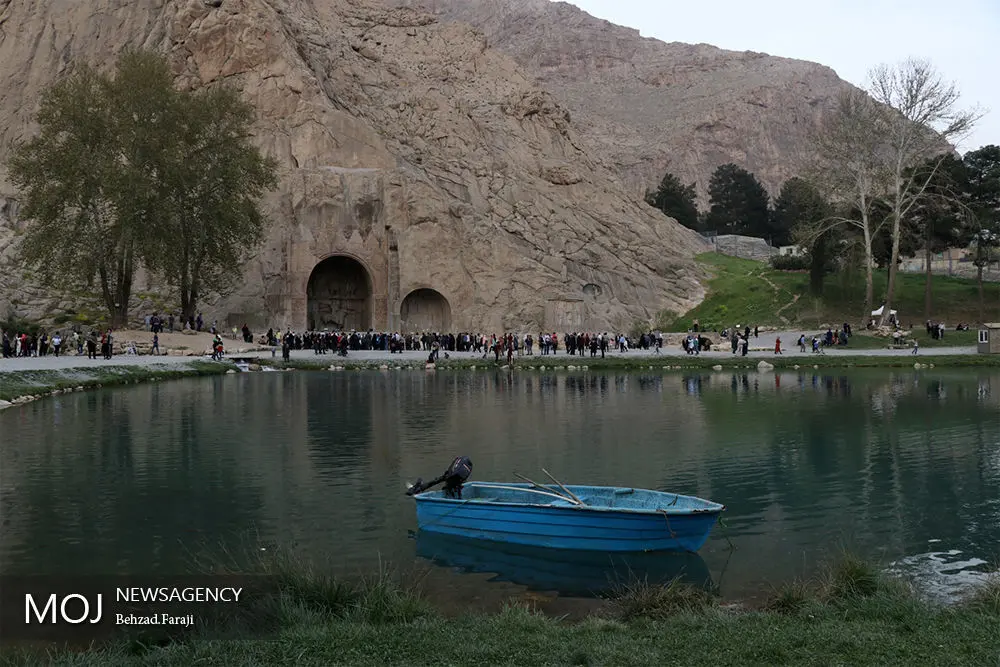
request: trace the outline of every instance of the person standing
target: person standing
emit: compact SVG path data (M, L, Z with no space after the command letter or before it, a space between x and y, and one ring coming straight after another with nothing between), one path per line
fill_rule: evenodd
M781 341L780 337L776 337L775 341L774 354L778 355L782 354L781 347Z
M151 355L160 355L158 333L154 333L152 345L151 350Z

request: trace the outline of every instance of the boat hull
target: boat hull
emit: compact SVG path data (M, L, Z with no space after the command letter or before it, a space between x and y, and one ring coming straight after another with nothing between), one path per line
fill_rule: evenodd
M457 500L444 498L437 493L416 495L417 524L421 530L468 538L557 549L612 552L667 551L698 551L706 541L724 507L689 497L661 494L666 498L684 498L705 503L709 506L686 511L605 507L579 507L560 501L546 505L509 502L485 502L475 499ZM568 487L572 489L591 489L599 487Z

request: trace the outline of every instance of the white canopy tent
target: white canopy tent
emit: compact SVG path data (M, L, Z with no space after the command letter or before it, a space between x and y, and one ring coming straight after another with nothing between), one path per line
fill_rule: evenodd
M871 311L871 315L874 317L882 316L885 307L884 304L876 310ZM893 309L889 311L891 316L896 316L898 311Z

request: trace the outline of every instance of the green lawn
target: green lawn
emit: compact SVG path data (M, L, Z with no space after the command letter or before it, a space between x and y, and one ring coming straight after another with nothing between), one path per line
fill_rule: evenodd
M944 337L938 340L933 339L926 331L926 326L915 327L904 336L908 346L911 340L918 340L920 348L959 347L975 346L977 342L978 330L973 328L968 331L946 331ZM850 339L848 348L840 347L836 349L855 350L886 349L891 342L892 338L878 337L874 336L865 331L855 330L855 335ZM804 330L808 337L812 334L821 332L817 330Z
M810 295L808 272L775 271L769 264L707 252L696 258L714 274L708 284L708 295L702 303L681 317L663 317L658 325L666 330L687 330L697 318L702 328L709 330L735 326L756 326L803 327L817 330L825 324L859 323L864 305L864 277L859 273L840 273L827 276L822 299ZM960 321L974 325L979 321L978 288L975 280L934 275L932 284L933 304L932 319L943 321L953 329ZM923 331L925 275L899 273L893 307L899 311L901 322ZM984 287L985 321L1000 321L1000 284L988 283ZM874 279L875 308L881 304L887 281L886 271L878 271ZM957 344L946 337L943 345Z
M429 599L383 576L372 577L362 588L350 587L321 574L286 574L278 597L264 600L252 618L265 619L274 632L269 639L191 640L159 646L126 641L76 650L13 649L0 653L0 664L198 666L203 665L591 665L994 665L1000 654L1000 582L993 580L964 602L948 609L920 601L903 581L888 579L878 568L848 555L832 565L820 581L792 584L774 592L760 610L722 608L713 592L674 582L655 587L638 582L623 589L594 614L577 623L549 617L513 602L498 614L441 615Z
M736 616L720 612L682 614L668 621L637 621L629 623L592 619L573 625L515 608L494 617L475 617L449 620L433 618L406 623L367 624L339 621L302 625L274 640L195 642L153 649L143 655L130 655L127 650L100 651L93 654L48 656L42 661L10 662L20 664L186 667L193 665L432 665L437 666L624 665L734 665L917 665L982 666L995 664L999 650L995 617L974 613L928 612L915 606L908 610L880 609L873 604L871 610L839 611L783 616L755 612Z

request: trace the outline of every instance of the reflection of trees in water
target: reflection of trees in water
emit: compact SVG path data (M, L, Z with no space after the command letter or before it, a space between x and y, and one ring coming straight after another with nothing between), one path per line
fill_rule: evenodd
M765 514L771 523L776 507L782 522L788 522L791 539L809 543L815 536L796 536L792 526L809 524L808 519L823 516L821 534L847 536L859 531L859 522L872 524L868 545L898 552L921 549L931 537L955 544L994 544L1000 541L1000 527L995 520L983 521L984 501L1000 493L1000 475L986 473L989 447L982 435L1000 431L995 409L973 399L982 380L971 376L915 378L907 374L878 379L826 374L800 374L795 401L775 401L767 396L750 392L745 403L718 400L725 394L708 391L702 396L708 407L712 439L730 444L733 458L712 457L706 486L740 518L730 520L737 528L754 533ZM748 393L742 374L732 374L726 394ZM893 411L876 410L872 399L890 396L893 402ZM860 383L864 390L858 396L851 386ZM757 456L766 442L767 456ZM970 447L969 437L978 438ZM993 446L1000 449L1000 437Z
M183 572L192 567L191 556L178 546L182 541L193 550L197 541L214 542L238 528L250 527L256 514L256 490L235 464L240 457L225 439L232 426L217 414L212 382L198 380L68 395L36 403L33 420L17 426L16 437L1 453L3 464L18 458L18 522L9 528L19 544L36 545L27 559L5 557L5 570L12 572L102 573L147 572L156 567L162 572ZM57 408L70 415L56 429L49 418ZM199 442L213 442L212 448L199 449Z

